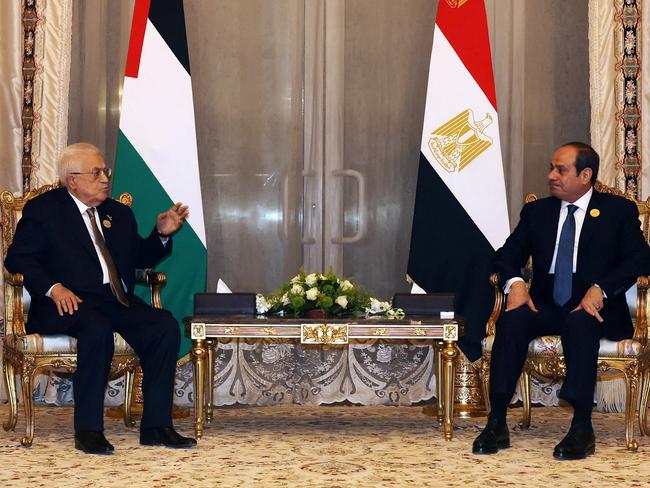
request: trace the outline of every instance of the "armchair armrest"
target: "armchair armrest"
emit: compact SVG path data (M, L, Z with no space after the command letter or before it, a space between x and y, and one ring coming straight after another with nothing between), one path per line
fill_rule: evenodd
M18 273L13 274L4 269L5 291L5 318L6 334L11 334L19 336L26 334L23 298L23 288L24 278L22 274Z
M637 297L636 318L634 335L634 339L645 345L648 335L647 310L647 303L648 293L650 289L650 276L639 276L636 283L637 287Z
M489 278L490 284L494 288L495 294L495 299L494 306L486 325L486 335L495 335L496 323L502 311L505 299L501 284L497 273L492 273Z
M167 278L163 272L158 272L152 269L138 269L136 272L136 282L149 286L151 297L151 305L155 308L162 308L161 299L161 293L162 287L166 284Z

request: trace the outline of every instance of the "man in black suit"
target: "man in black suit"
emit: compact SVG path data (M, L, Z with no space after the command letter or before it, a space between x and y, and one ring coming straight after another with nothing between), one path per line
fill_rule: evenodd
M519 224L496 254L496 267L507 294L506 308L496 327L496 335L492 351L490 392L491 410L486 427L473 443L473 453L490 454L510 446L506 417L506 411L525 361L529 342L537 336L560 334L568 372L559 396L574 407L574 416L568 433L555 448L554 457L561 459L580 459L595 452L595 437L591 421L599 342L604 337L615 341L632 337L633 330L624 292L635 283L636 276L650 273L650 250L641 232L636 205L625 198L597 192L593 187L598 174L599 158L593 148L583 143L569 143L559 148L553 155L548 176L549 189L552 196L524 205ZM521 277L521 271L531 255L534 278L529 292Z
M79 143L66 147L60 160L59 171L62 188L51 190L26 203L5 261L6 268L13 273L22 273L32 300L27 326L30 333L71 335L77 339L77 368L73 378L75 407L74 419L76 448L88 453L110 454L114 448L103 435L103 409L104 393L114 349L113 332L119 332L138 354L143 371L144 410L140 428L140 443L144 445L164 445L170 447L191 447L196 444L194 439L180 436L172 427L172 409L175 368L180 338L178 324L168 311L151 308L134 295L135 269L150 267L172 251L172 233L179 229L188 214L188 208L179 203L157 217L156 225L149 236L143 239L138 235L136 221L130 208L108 197L111 172L98 149L90 144Z

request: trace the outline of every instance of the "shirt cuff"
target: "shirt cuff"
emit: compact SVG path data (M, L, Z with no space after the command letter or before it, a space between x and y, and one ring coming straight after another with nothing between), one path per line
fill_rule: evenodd
M49 298L51 298L51 292L52 290L56 285L60 285L62 283L55 283L55 284L51 286L48 290L45 295L46 296Z
M507 294L509 293L511 288L514 283L519 281L524 282L524 279L520 277L513 277L506 282L503 288L504 293Z

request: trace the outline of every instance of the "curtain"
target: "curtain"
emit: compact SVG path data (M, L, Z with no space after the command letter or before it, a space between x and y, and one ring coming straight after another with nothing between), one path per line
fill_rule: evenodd
M0 3L0 115L0 147L3 151L0 155L0 191L10 191L16 193L21 193L22 187L22 178L21 163L23 151L23 136L21 116L23 95L22 63L24 46L21 19L21 4L17 1ZM3 380L0 384L0 399L6 400L5 383ZM0 335L4 334L4 326L0 326ZM0 303L4 303L4 298L0 292ZM4 289L2 281L0 276L0 290ZM3 353L0 349L0 361Z
M50 184L58 180L57 165L59 156L67 144L68 112L68 102L70 79L70 62L72 23L72 0L37 0L36 5L38 20L36 28L35 51L34 55L36 70L34 78L34 118L32 142L32 168L29 177L29 189L35 189L45 184Z

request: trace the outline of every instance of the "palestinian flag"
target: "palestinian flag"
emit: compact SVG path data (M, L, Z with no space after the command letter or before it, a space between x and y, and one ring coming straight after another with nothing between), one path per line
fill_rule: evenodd
M199 173L190 69L182 0L135 0L134 12L124 82L113 188L114 196L126 191L133 195L133 208L140 232L148 233L154 224L157 215L179 201L190 206L190 218L174 236L173 255L162 261L156 269L167 274L168 280L162 294L163 307L171 311L182 327L182 318L192 313L193 293L205 290L207 259L206 243ZM190 342L182 332L181 357L189 352ZM135 292L148 302L148 290L143 287Z
M472 361L480 356L480 344L493 303L493 293L488 283L494 251L503 244L509 233L509 228L499 135L498 117L484 0L440 0L435 25L428 84L408 271L410 278L427 292L453 292L456 296L455 312L465 318L465 338L459 343L467 357Z

